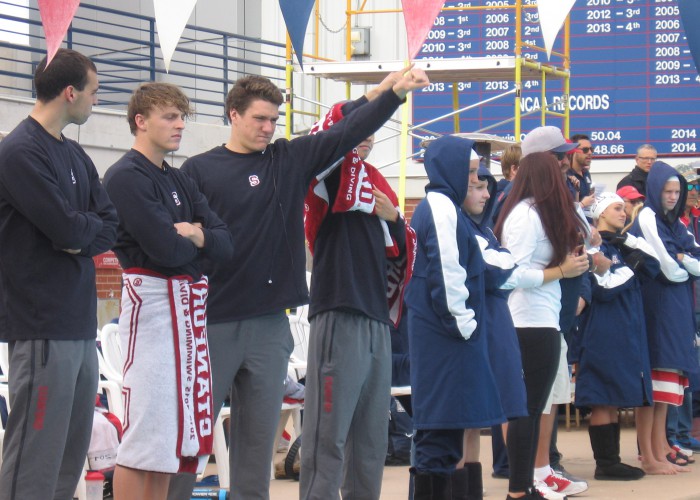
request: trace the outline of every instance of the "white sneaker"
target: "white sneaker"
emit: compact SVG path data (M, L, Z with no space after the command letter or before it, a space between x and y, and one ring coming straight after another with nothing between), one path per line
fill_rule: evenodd
M544 479L544 483L552 490L558 493L572 496L583 492L587 490L588 486L587 482L583 480L579 481L573 481L565 477L557 471L550 469L550 475Z
M544 498L548 500L566 500L566 495L552 490L545 482L535 479L534 483L534 487L540 495Z
M671 442L671 447L674 451L679 452L687 456L687 457L691 457L693 454L693 450L682 447L679 443L674 441L675 442Z

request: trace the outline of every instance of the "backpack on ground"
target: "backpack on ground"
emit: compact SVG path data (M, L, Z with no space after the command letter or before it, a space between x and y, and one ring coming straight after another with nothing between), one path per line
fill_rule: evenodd
M391 397L390 408L390 416L388 430L389 436L387 454L385 462L386 465L410 465L410 460L411 443L413 435L413 427L412 420L402 405L395 397Z

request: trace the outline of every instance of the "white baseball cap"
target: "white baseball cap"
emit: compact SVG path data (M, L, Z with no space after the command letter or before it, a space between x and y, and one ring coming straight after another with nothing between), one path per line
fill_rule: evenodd
M613 204L618 203L624 204L624 200L620 196L615 193L609 192L605 192L598 196L597 196L591 208L591 213L594 220L597 220L600 216L609 206Z
M547 152L566 153L578 147L578 143L568 143L564 137L561 131L558 127L550 126L542 126L534 129L526 135L521 144L522 156L524 157L531 153L542 152Z

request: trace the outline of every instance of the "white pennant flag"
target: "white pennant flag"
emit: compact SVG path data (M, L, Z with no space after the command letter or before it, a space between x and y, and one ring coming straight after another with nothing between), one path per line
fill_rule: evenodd
M537 5L542 33L547 54L549 60L557 36L566 18L574 5L575 0L538 0Z
M169 66L173 55L186 24L198 0L154 0L154 7L157 30L166 71L169 71Z

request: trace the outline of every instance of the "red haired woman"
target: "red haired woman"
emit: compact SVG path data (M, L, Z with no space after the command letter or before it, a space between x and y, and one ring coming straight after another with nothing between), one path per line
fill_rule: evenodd
M560 279L579 276L588 269L588 259L579 243L581 234L585 231L584 223L575 214L572 200L564 181L556 158L549 152L528 154L521 160L518 174L495 227L495 234L512 254L518 266L527 270L535 287L514 289L508 302L520 345L527 396L528 416L515 420L509 424L507 440L510 470L508 499L541 499L542 495L533 487L535 454L539 431L539 421L555 379L559 363L560 351L559 316L561 305Z

